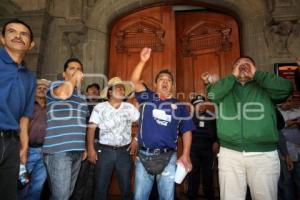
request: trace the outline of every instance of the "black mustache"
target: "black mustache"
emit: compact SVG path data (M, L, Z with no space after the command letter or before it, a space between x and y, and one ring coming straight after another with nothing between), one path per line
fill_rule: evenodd
M16 42L22 42L20 43L25 44L22 40L18 39L14 39L11 41Z

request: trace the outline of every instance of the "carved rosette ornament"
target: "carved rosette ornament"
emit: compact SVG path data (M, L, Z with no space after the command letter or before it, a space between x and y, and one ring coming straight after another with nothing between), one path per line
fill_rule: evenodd
M159 25L155 24L151 24L147 22L145 22L141 20L132 24L117 32L117 36L116 34L117 40L116 49L118 53L122 53L130 51L138 51L142 48L146 46L152 48L152 51L161 52L164 50L164 38L165 32Z
M190 56L207 53L214 52L221 52L219 51L225 52L230 51L232 46L232 42L230 40L232 30L231 26L219 24L218 22L201 22L189 28L185 31L184 36L181 40L182 46L182 52L183 56Z
M78 57L76 58L82 59L83 57L83 50L82 46L86 41L86 34L87 30L85 26L82 24L77 24L75 25L64 25L60 26L60 28L63 34L62 35L62 48L63 52L61 52L61 54L66 56L67 57Z
M231 28L226 28L222 30L221 29L222 37L222 43L221 41L222 50L226 52L229 51L230 51L230 50L232 46L232 42L228 41L230 40L231 29L232 30Z

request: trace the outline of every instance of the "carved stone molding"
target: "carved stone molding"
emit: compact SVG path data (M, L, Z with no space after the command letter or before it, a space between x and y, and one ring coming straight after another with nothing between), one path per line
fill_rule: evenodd
M296 20L291 20L279 21L272 20L265 26L264 30L264 34L267 46L269 49L273 57L280 57L284 56L297 54L300 53L298 49L299 49L300 41L300 19Z
M296 20L300 15L299 10L297 7L297 3L295 3L299 0L273 0L269 3L272 7L272 10L271 15L274 20L279 21Z
M229 25L221 24L217 22L200 22L192 27L191 27L185 31L184 36L181 40L182 44L182 52L184 56L190 56L194 55L207 53L212 52L217 52L221 51L226 52L230 50L232 46L232 42L230 40L231 33L232 29Z
M82 47L86 39L86 29L82 24L78 24L76 25L66 25L60 26L61 29L63 33L63 37L62 39L63 43L62 44L64 49L67 57L76 57L80 59L82 59L83 49Z
M116 49L118 53L122 53L130 51L140 50L142 48L146 46L152 48L153 51L162 52L164 48L164 39L165 31L158 25L149 23L142 20L134 23L124 28L117 33L117 42Z

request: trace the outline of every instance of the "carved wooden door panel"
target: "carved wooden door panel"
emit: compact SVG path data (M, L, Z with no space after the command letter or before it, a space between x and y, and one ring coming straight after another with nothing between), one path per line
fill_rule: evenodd
M205 88L201 80L200 75L205 71L216 74L222 77L231 72L232 64L233 61L240 56L239 35L238 26L234 18L224 14L209 12L178 12L176 15L176 40L177 48L176 46L177 64L177 96L182 100L190 101L190 97L193 93L204 94L205 92Z
M205 94L205 87L200 77L203 72L207 72L215 74L222 77L231 72L232 64L233 61L240 56L239 38L238 27L236 21L232 17L222 14L210 12L178 12L176 15L176 55L177 87L177 97L181 100L186 101L190 101L192 97L195 93L200 94ZM217 171L214 174L214 186L215 194L218 194L218 188ZM186 182L179 187L177 187L177 193L181 193L186 190ZM182 151L182 143L179 139L178 146L178 155L180 155ZM207 109L213 110L213 106L208 106Z
M171 7L167 6L150 8L127 16L118 21L114 26L111 33L109 68L109 77L119 76L127 81L130 77L131 73L133 69L139 61L139 54L142 48L146 46L152 48L152 55L145 68L142 78L147 85L152 88L155 76L161 69L169 69L175 74L176 70L175 47L175 17Z

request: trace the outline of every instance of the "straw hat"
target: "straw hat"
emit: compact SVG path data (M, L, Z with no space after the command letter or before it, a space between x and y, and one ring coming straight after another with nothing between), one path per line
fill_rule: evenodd
M37 79L37 85L41 85L41 84L46 86L49 87L50 83L52 82L46 79Z
M117 85L123 85L125 89L125 98L129 96L133 91L133 85L128 81L121 81L123 80L119 77L115 77L111 78L108 82L107 88L106 86L102 91L101 90L100 97L105 98L107 98L107 94L109 89L112 87L113 87Z

